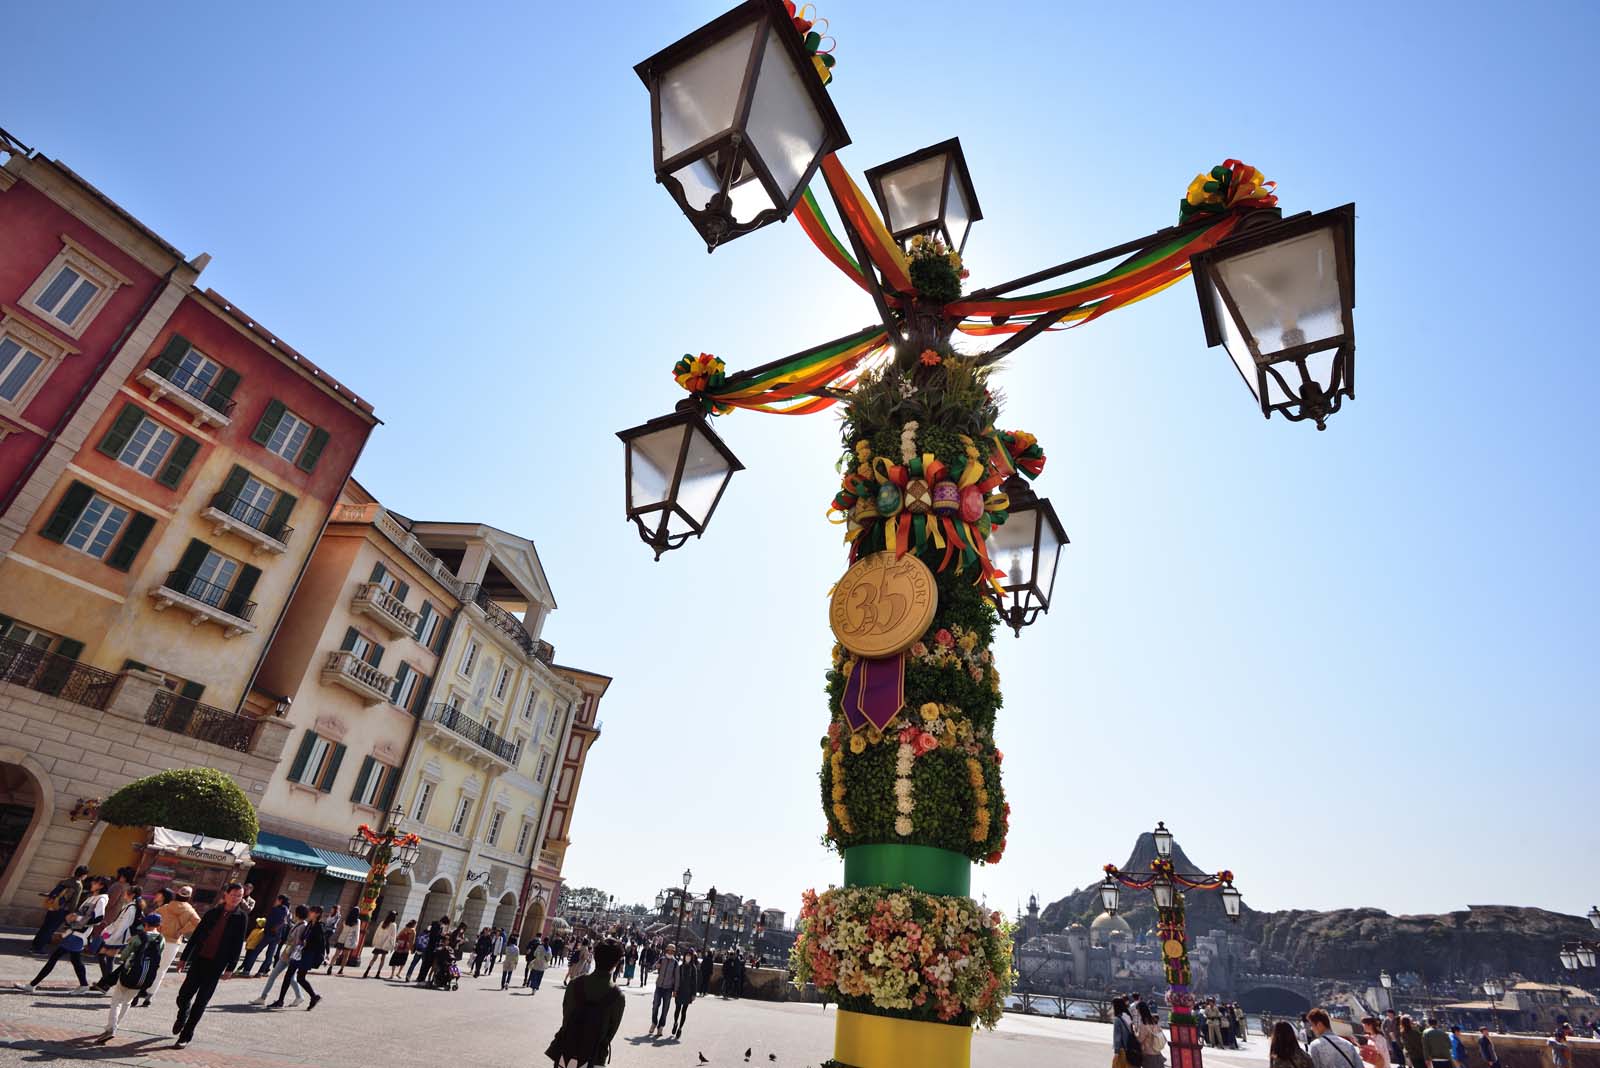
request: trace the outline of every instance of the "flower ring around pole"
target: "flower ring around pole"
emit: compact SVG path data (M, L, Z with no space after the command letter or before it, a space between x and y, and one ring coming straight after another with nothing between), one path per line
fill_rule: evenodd
M1220 215L1237 210L1276 209L1275 182L1265 181L1259 170L1230 158L1206 173L1197 175L1191 182L1180 204L1180 224L1188 222L1197 215Z
M673 368L673 376L678 385L691 394L706 413L717 415L727 414L733 407L715 400L709 395L723 387L726 378L724 361L711 354L701 352L698 356L686 354L677 361Z

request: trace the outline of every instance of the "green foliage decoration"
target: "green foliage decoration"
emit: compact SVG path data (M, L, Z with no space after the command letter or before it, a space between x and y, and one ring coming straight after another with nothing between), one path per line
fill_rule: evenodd
M100 819L115 826L159 826L182 832L254 844L260 831L257 815L247 796L227 774L211 768L186 768L160 772L134 781L114 792L100 806Z

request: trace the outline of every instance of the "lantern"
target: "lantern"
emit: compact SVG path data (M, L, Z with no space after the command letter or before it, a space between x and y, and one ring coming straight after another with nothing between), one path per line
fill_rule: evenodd
M1121 888L1112 875L1108 874L1101 888L1101 897L1104 910L1109 913L1116 914L1120 900Z
M692 877L692 872L690 869L686 868L682 875L681 879L683 888L686 892L691 883Z
M1568 970L1576 970L1578 967L1578 958L1576 953L1571 947L1564 947L1558 954L1561 965Z
M1382 970L1379 977L1380 985L1386 990L1392 989L1393 983L1393 978L1386 970Z
M711 250L717 245L789 216L824 156L851 142L801 38L779 0L748 0L634 67L651 94L654 172Z
M1592 968L1596 966L1596 947L1590 944L1582 943L1575 950L1580 966L1587 968Z
M1236 922L1239 918L1242 905L1242 895L1234 886L1231 881L1223 885L1219 892L1227 916Z
M408 868L416 862L420 855L420 843L416 841L411 841L399 846L397 854L399 863L402 868Z
M1009 606L998 609L1001 619L1019 636L1022 628L1032 623L1040 612L1048 612L1060 550L1069 541L1048 499L1036 497L1026 480L1014 474L1006 480L1003 490L1010 502L1008 521L993 529L987 546L990 563L1004 572L999 584L1010 600Z
M744 466L710 426L693 401L685 401L673 413L617 434L626 450L626 514L636 525L642 540L654 549L657 560L667 550L678 548L691 536L701 536L732 474Z
M1173 907L1175 899L1175 887L1171 881L1163 877L1156 879L1152 886L1152 890L1156 905L1161 909L1169 909Z
M358 830L349 837L347 849L350 854L365 859L369 857L372 846Z
M1192 264L1208 346L1224 345L1267 418L1276 411L1293 421L1314 419L1320 431L1344 399L1354 396L1354 204L1326 212L1302 215L1261 226L1245 226L1243 233L1193 257Z
M972 223L983 218L958 138L952 138L867 170L865 174L892 236L901 243L918 234L940 234L949 248L958 252L962 250Z
M1600 930L1600 905L1592 907L1587 916L1593 927Z
M1171 832L1165 828L1164 821L1158 821L1158 825L1153 834L1154 844L1159 857L1164 858L1169 858L1172 852L1173 836Z

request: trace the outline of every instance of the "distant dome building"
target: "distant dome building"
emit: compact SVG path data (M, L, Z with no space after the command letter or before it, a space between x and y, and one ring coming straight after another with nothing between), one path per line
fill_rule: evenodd
M1129 923L1122 916L1107 912L1103 912L1092 921L1089 929L1091 946L1107 946L1113 935L1119 935L1129 943L1133 942L1133 932Z

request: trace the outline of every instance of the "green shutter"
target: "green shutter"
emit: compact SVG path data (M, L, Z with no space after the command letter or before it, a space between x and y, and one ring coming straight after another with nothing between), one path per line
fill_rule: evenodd
M147 664L131 659L125 659L122 669L124 671L133 670L146 671L150 670Z
M331 793L333 785L335 781L344 755L347 747L342 744L336 744L333 749L320 788L323 793Z
M349 627L340 647L341 651L348 651L352 650L359 635L357 630L353 627Z
M388 811L393 802L399 777L399 768L385 765L385 780L380 795L375 802L381 810Z
M413 634L414 638L419 640L425 629L428 621L433 613L433 609L431 603L424 600L419 613L419 617L417 625Z
M222 367L216 380L212 387L213 393L224 399L231 399L234 391L241 379L240 373L230 368Z
M383 645L373 643L369 649L366 659L367 664L375 668L379 667L385 649Z
M422 676L421 681L414 694L411 707L406 710L416 714L420 710L425 709L430 695L433 680L431 676Z
M198 701L204 692L205 686L199 683L190 681L186 681L182 685L179 692L181 697L190 700Z
M301 469L308 472L313 471L329 439L330 435L325 429L318 427L313 429L296 465Z
M405 682L412 670L408 663L402 662L396 674L395 681L391 695L391 703L397 704Z
M204 542L197 539L192 539L179 560L176 570L190 577L195 576L210 550L209 546Z
M449 635L453 627L454 618L446 618L439 629L432 651L437 655L441 655L447 643Z
M8 634L11 625L16 621L11 617L0 614L0 639L2 639Z
M408 584L404 582L398 582L394 592L395 597L403 604L409 593L410 588Z
M297 502L297 497L284 493L279 493L269 517L267 533L276 538L283 540L283 531L294 506Z
M99 452L116 459L126 446L145 416L144 410L134 403L129 402L124 405L106 434L96 447Z
M373 768L376 762L372 756L365 756L360 768L356 782L350 798L351 802L359 802Z
M284 416L287 407L274 397L268 403L259 422L252 435L252 440L259 444L265 445L269 440Z
M59 694L71 676L71 666L67 661L77 660L83 649L83 643L63 638L55 652L55 657L44 662L43 669L34 681L33 686L39 691L53 696Z
M68 487L50 518L40 530L41 536L49 540L63 542L94 494L90 487L74 480Z
M137 556L155 523L154 517L141 512L135 512L123 529L120 537L106 559L107 565L122 571L129 571L134 560Z
M84 648L84 643L73 639L63 638L55 651L57 655L70 659L79 659Z
M220 492L224 496L236 498L243 488L250 473L241 466L234 464L222 486Z
M181 334L174 334L151 365L163 376L170 376L176 369L192 344Z
M260 569L249 565L243 565L224 608L229 614L242 617L246 609L246 604L261 573Z
M155 478L158 483L169 488L176 488L199 449L199 441L181 434L171 456Z
M376 583L381 581L387 573L385 566L381 561L375 564L368 582L372 583Z
M317 737L314 731L307 729L304 734L302 742L290 767L288 774L288 780L300 782Z

